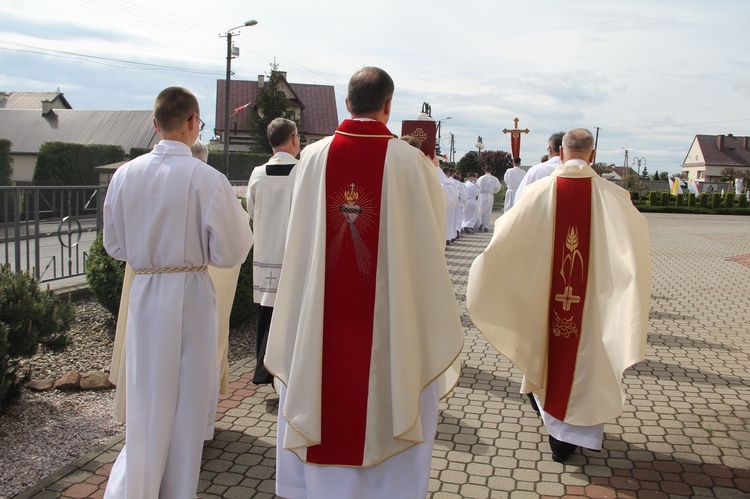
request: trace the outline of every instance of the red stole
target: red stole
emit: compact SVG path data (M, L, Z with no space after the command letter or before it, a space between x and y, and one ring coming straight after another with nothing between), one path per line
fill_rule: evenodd
M545 412L560 420L564 420L568 405L577 361L577 356L581 333L588 274L591 221L591 178L567 178L559 177L556 183L556 196L554 240L549 315L547 384L544 407Z
M394 137L381 122L345 120L337 131L329 148L326 170L326 264L323 331L321 443L307 448L307 461L311 463L348 466L361 466L364 458L374 313L381 199L385 158L389 140Z

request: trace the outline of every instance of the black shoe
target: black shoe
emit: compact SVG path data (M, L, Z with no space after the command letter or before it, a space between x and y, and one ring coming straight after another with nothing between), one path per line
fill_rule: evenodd
M489 232L488 228L484 228L483 231L485 232Z
M533 394L528 392L527 397L528 397L532 407L537 414L540 415L540 411L536 400Z
M549 435L549 444L552 451L552 457L555 462L563 463L568 460L571 455L578 447L576 445L561 441Z

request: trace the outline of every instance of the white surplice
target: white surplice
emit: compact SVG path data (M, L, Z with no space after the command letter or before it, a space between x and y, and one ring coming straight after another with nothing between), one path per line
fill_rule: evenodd
M526 173L522 168L515 166L507 170L504 176L504 181L507 189L506 192L504 204L504 213L508 211L513 206L516 192Z
M557 178L591 178L591 235L588 280L576 366L569 403L564 421L543 418L554 437L590 448L601 446L601 429L594 428L621 415L625 398L621 377L626 368L644 359L649 309L651 267L647 221L632 205L628 192L600 177L581 160L572 160L554 170L552 175L530 185L511 211L496 221L492 241L471 267L467 286L467 309L472 321L498 351L510 359L524 374L521 391L536 394L543 409L546 391L549 299L552 265ZM571 441L568 437L576 433L582 434L581 439Z
M274 167L280 165L296 165L298 160L286 152L278 152L266 164L256 167L250 176L247 193L247 202L248 212L253 220L254 235L256 240L253 252L253 301L265 307L273 307L275 300L284 254L294 180L296 175L296 167L287 175L267 175L267 166Z
M197 487L207 410L215 393L218 319L215 290L207 271L187 269L209 265L228 269L243 262L252 244L252 236L245 213L228 181L221 173L192 156L189 147L181 142L162 140L152 151L120 167L111 180L104 205L104 247L111 256L129 262L136 271L132 284L125 336L127 401L126 445L112 469L105 497L137 499L194 497ZM155 272L138 274L142 270Z
M494 203L494 194L500 191L501 187L501 182L493 175L488 173L479 177L476 184L480 191L478 202L479 220L479 225L485 229L489 229L491 216Z
M302 153L294 191L286 252L266 356L266 367L287 387L279 411L277 466L277 494L289 497L347 497L319 491L338 491L344 484L359 497L403 497L396 488L404 481L415 480L414 469L429 470L438 396L446 395L456 383L460 370L458 358L463 343L460 321L444 255L445 196L431 169L435 167L419 152L400 139L390 140L386 154L379 231L372 354L367 411L367 429L362 467L324 466L304 463L307 448L321 441L321 408L323 336L323 309L325 292L326 166L331 137L307 147ZM368 488L385 477L394 477L392 482L378 483L379 496L368 495ZM402 466L399 456L418 460L422 464ZM427 404L432 415L424 413L419 404Z
M478 204L479 188L474 184L476 183L467 180L465 183L468 197L465 205L462 223L462 228L466 228L475 229L478 222Z
M447 239L452 239L451 230L453 219L453 213L458 201L458 190L454 183L447 176L440 167L435 167L436 172L439 181L444 191L446 203L445 228Z
M517 203L522 193L528 185L542 178L549 176L561 163L560 156L554 156L546 161L533 166L527 171L515 192L515 201Z

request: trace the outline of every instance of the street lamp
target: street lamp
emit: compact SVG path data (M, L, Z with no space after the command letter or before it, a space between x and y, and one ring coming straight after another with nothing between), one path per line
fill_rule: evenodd
M638 179L640 180L641 163L645 169L646 165L646 158L644 157L634 157L632 161L632 165L635 166L637 163L638 171Z
M225 108L224 131L224 149L226 164L226 174L229 178L229 118L230 96L231 62L233 57L232 44L232 37L236 35L231 31L246 27L257 25L257 20L252 19L247 21L242 25L230 29L224 34L219 37L227 37L227 44L225 92ZM235 34L239 37L239 32ZM239 56L239 50L236 55Z
M484 145L481 136L478 136L478 139L476 144L474 145L477 147L478 151L478 158L480 161L480 166L481 164L481 152L483 148L484 150Z

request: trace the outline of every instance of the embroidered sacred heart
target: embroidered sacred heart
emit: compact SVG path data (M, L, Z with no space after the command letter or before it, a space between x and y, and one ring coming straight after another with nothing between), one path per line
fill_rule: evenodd
M340 206L340 210L344 215L349 223L352 224L355 222L362 212L362 208L356 204L350 205L352 204L343 204Z

